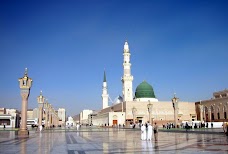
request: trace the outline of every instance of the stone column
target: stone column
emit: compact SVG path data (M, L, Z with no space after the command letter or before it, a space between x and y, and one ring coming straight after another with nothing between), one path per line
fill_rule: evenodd
M151 125L151 115L153 106L154 105L150 103L150 100L148 105L147 103L147 106L149 114L149 122Z
M220 119L222 119L223 121L224 117L224 111L225 111L223 106L220 106L219 115L220 113Z
M28 91L27 93L25 89L24 91L21 91L22 102L21 117L21 124L20 131L26 132L25 133L26 135L27 129L27 113L28 99Z
M49 110L45 109L45 128L48 128L48 111Z
M208 107L208 121L211 122L211 107Z
M25 70L24 77L20 78L19 78L18 82L19 80L19 86L21 90L22 103L21 112L21 119L20 130L18 131L18 135L21 136L27 136L29 135L29 131L27 129L27 110L29 94L30 94L30 90L32 83L32 79L27 76L27 67Z
M135 117L137 110L134 106L132 109L133 118L133 122L135 125Z
M200 114L200 121L203 122L203 116L204 106L199 104Z
M50 129L51 125L51 113L52 115L50 108L49 109L49 117L48 126Z
M54 113L53 119L54 117L53 123L56 128L56 115Z
M206 107L204 105L203 117L204 118L204 122L206 122Z
M46 102L44 107L45 109L45 128L48 128L48 103Z

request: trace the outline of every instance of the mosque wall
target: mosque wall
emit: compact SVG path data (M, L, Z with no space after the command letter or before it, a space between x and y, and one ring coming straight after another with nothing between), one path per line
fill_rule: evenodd
M214 97L208 100L205 100L197 102L195 104L196 111L198 116L198 120L208 122L228 122L228 90L222 90L224 91L220 91L213 93Z
M108 113L98 114L96 115L98 116L94 116L93 119L93 125L102 126L113 126L121 124L121 125L125 124L125 112L106 112Z
M171 102L151 102L153 105L151 116L151 121L156 122L161 124L164 123L164 124L168 122L174 122L174 112L173 107ZM134 101L132 102L127 102L125 108L126 106L126 119L127 121L132 120L133 122L133 117L132 108L135 107L137 111L136 110L135 120L136 118L136 123L138 122L143 123L149 121L149 113L147 108L147 104L149 104L149 102L138 102ZM179 118L179 122L184 121L188 121L193 119L196 120L196 116L195 105L194 103L186 102L179 102L179 115L178 113Z

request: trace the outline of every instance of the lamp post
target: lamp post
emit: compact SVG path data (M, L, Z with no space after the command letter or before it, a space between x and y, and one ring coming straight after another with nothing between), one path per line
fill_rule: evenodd
M27 136L29 135L29 131L27 129L27 114L28 100L30 92L30 89L32 85L32 79L27 76L27 68L25 68L25 70L24 77L18 79L19 83L20 91L22 99L21 116L21 122L20 129L18 133L18 135L23 136Z
M174 112L174 122L175 128L177 128L177 124L178 118L177 120L178 116L178 113L179 109L178 104L179 98L177 98L175 92L174 94L174 98L173 96L172 101Z
M37 100L39 108L39 127L43 126L42 125L43 113L43 107L45 98L44 97L42 94L42 91L40 91L40 94L37 98Z
M53 125L53 109L51 103L49 106L49 127L52 127Z
M133 118L133 122L135 125L135 117L137 110L134 106L132 109Z
M151 104L150 100L148 105L147 103L147 107L149 114L149 122L151 125L151 115L153 104Z
M45 120L45 128L48 128L48 116L49 112L48 108L49 104L48 105L47 98L45 104L44 102L44 106Z

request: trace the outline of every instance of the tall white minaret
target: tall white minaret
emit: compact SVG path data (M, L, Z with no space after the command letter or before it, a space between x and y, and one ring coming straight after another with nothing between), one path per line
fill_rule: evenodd
M131 55L130 52L129 47L127 41L125 41L124 49L123 53L124 59L123 66L124 70L122 80L121 78L122 82L122 89L123 97L123 101L133 101L133 97L132 86L133 76L131 74L131 70L130 55Z
M108 94L107 88L106 75L104 70L103 86L102 87L102 104L103 102L102 109L103 109L108 107L108 99L109 95Z

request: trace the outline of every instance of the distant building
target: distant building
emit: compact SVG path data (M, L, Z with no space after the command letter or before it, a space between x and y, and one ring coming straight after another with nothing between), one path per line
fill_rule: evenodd
M213 93L213 98L207 100L203 100L195 103L198 120L209 122L224 122L224 121L228 122L228 91L226 88L225 90L216 92Z
M73 119L76 123L80 123L80 114L76 114L78 115L73 116Z
M14 109L12 109L0 108L0 128L3 128L5 125L5 128L18 128L19 126L20 117L19 114L18 110Z
M6 108L0 108L0 114L6 114Z
M80 114L80 119L79 120L80 124L89 124L88 117L92 112L93 114L93 110L91 110L85 109L87 110L83 110Z
M66 122L66 126L71 127L76 126L76 124L72 117L68 117L68 120Z
M94 117L96 117L99 111L93 111L92 113L88 115L88 123L89 125L93 125L93 121Z
M65 125L66 119L66 112L65 108L59 108L58 110L59 124L61 125Z
M27 119L33 119L33 109L28 109L27 112Z
M39 108L34 108L33 111L33 119L38 119L39 117Z

